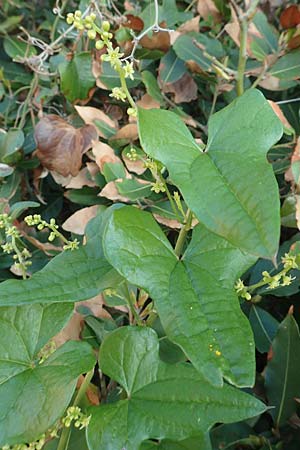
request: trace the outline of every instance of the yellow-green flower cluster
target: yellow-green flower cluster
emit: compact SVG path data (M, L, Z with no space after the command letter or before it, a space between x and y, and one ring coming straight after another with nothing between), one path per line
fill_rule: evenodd
M158 193L162 192L166 192L166 188L165 183L162 182L158 180L156 182L152 183L151 191L153 191L158 194Z
M247 287L246 287L241 279L239 279L235 284L235 286L234 286L237 293L241 298L245 298L248 301L252 300L251 299L251 294L248 292Z
M102 21L100 28L96 22L96 15L92 13L84 18L79 10L74 13L69 13L67 16L67 23L74 26L80 31L87 30L87 35L91 40L95 40L95 47L97 50L101 50L106 46L106 53L101 55L101 60L110 63L111 67L119 73L121 83L121 87L114 87L110 96L116 99L125 102L127 98L132 106L127 111L130 116L137 117L137 110L128 90L125 79L134 79L134 71L133 62L125 61L122 60L124 53L120 52L120 48L113 46L112 41L113 35L110 31L110 23L107 21Z
M34 215L30 215L24 218L25 223L29 226L36 226L39 231L43 230L45 228L49 228L50 232L48 239L51 243L56 238L60 238L65 244L63 247L64 250L74 250L79 248L79 242L76 238L72 241L67 240L63 234L58 231L58 226L54 218L51 218L49 223L42 219L40 215L36 214Z
M54 426L49 429L44 433L36 440L30 443L24 444L17 444L12 446L6 445L1 448L1 450L42 450L45 444L48 439L57 438L59 429L61 426L59 422L59 420Z
M131 161L136 161L138 158L137 152L135 148L132 147L126 154L126 157Z
M89 423L91 416L88 416L82 412L80 407L76 406L72 406L67 409L65 417L62 418L62 424L67 428L69 428L73 421L75 427L80 429L80 430L87 427Z
M243 282L239 279L235 284L235 289L238 295L243 298L247 300L251 300L251 292L252 292L261 287L266 286L269 290L275 289L280 287L289 286L295 278L288 274L289 271L293 269L299 269L299 266L297 262L297 255L293 255L292 253L286 253L281 259L283 265L283 269L279 272L273 275L272 275L267 271L262 271L262 280L255 284L250 286L245 286Z
M1 248L4 253L8 254L12 254L14 262L14 268L19 271L25 279L27 268L33 263L29 260L32 255L25 246L21 239L21 235L17 227L13 223L13 219L8 213L4 213L0 215L0 230L3 230Z

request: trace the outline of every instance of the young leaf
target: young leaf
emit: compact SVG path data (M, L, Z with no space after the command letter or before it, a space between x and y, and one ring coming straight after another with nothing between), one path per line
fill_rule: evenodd
M120 277L104 257L101 242L101 235L104 224L110 212L108 210L106 215L102 213L91 220L87 227L87 244L74 251L67 251L55 257L40 271L36 273L29 280L8 280L0 284L0 290L1 306L11 306L38 303L43 304L47 303L74 302L89 299L95 296L103 290L107 288L116 286L120 282Z
M186 202L200 221L211 231L225 238L233 245L251 254L272 259L276 253L279 239L280 222L278 188L271 166L266 162L266 152L282 136L282 125L261 93L255 90L250 90L221 111L213 115L209 123L209 137L206 151L202 152L187 129L178 116L171 112L158 110L139 110L139 130L140 140L144 150L148 155L162 162L168 169L172 180L180 189Z
M116 376L119 381L125 378L127 381L131 376L131 367L127 365L123 366L123 358L130 360L135 360L135 366L139 366L140 380L144 374L145 379L144 384L131 393L127 399L92 409L92 418L87 433L88 447L92 450L113 450L125 448L129 450L138 450L141 443L147 439L162 439L181 440L206 433L215 422L233 422L257 415L265 411L265 406L258 400L228 385L216 388L209 383L189 364L168 365L159 361L157 373L150 369L153 379L149 383L149 360L144 366L144 352L140 352L140 345L144 350L147 342L158 362L158 340L156 334L144 328L127 327L113 332L103 342L100 353L100 367L110 377ZM105 364L105 371L102 363L106 360L102 353L114 355L113 365ZM123 340L126 333L133 345L125 347Z
M273 316L263 309L253 304L250 311L249 319L254 335L256 347L260 353L269 352L273 340L276 334L279 324L277 320Z
M70 401L75 388L78 376L92 368L95 362L91 347L87 343L70 341L61 347L40 365L38 354L45 343L62 328L73 309L71 305L61 304L59 305L34 305L15 308L1 308L0 328L1 332L0 363L0 400L1 404L0 419L0 446L18 444L24 442L30 442L36 439L51 426L63 413Z
M59 64L58 68L61 81L61 90L62 92L70 102L75 102L79 100L84 100L88 98L90 90L95 86L95 79L92 72L92 58L90 52L82 52L74 55L71 61L65 61Z
M268 400L270 406L276 406L270 411L277 426L281 426L296 412L297 406L295 398L300 396L299 374L300 372L300 338L298 325L291 313L289 313L280 325L272 345L272 357L268 364L266 369L265 380Z
M114 212L106 228L103 238L104 251L108 260L129 282L145 289L153 299L167 336L180 347L198 370L215 385L222 385L222 377L239 386L251 386L254 381L254 345L250 325L240 309L238 299L233 287L235 281L255 259L242 253L223 239L211 233L200 225L196 227L192 241L182 261L178 260L169 242L151 215L133 207L124 207Z

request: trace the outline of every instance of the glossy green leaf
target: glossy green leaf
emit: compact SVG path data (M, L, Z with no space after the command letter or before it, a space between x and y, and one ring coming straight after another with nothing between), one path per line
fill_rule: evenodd
M297 406L295 398L299 398L300 394L299 374L300 372L300 340L299 329L297 323L292 315L288 314L279 327L278 331L272 344L272 357L267 366L265 376L265 382L269 406L275 406L270 411L277 426L281 426L296 412Z
M89 96L89 92L95 85L95 79L92 72L92 58L90 52L81 52L74 55L71 61L66 61L58 65L61 81L61 90L62 92L70 102L74 102L78 100L86 100Z
M162 84L173 83L179 80L187 71L184 61L177 56L173 49L170 49L166 54L166 55L161 58L159 69L159 76Z
M281 57L272 67L270 71L270 74L282 80L294 80L300 78L300 48L290 52Z
M193 61L199 65L203 70L209 70L212 64L211 60L204 56L205 52L209 53L210 55L215 57L220 58L224 56L224 52L222 46L218 40L207 37L205 34L195 33L190 33L188 34L184 34L178 37L175 42L173 46L174 51L181 60L186 61Z
M30 47L27 43L22 41L16 37L13 37L7 36L4 38L3 45L4 49L7 54L8 55L13 59L17 57L24 57L24 56L28 57L36 54L36 49L32 46Z
M108 336L101 346L99 358L101 366L101 370L124 387L129 397L144 386L155 381L158 368L158 357L159 343L155 331L150 328L133 328L123 327L112 333L114 336L111 340ZM122 361L122 367L120 367L120 361Z
M160 161L168 168L171 180L179 187L187 204L201 222L211 231L225 238L235 246L254 255L273 259L278 247L280 224L278 186L271 167L266 160L266 152L282 136L282 125L261 93L255 90L249 90L227 107L212 116L209 122L209 136L206 151L202 152L195 142L189 131L177 115L171 112L158 110L139 110L139 130L140 140L144 150L148 155Z
M170 340L179 345L197 369L214 384L222 385L222 377L239 386L248 386L254 383L254 343L249 323L240 309L238 299L233 288L235 280L256 260L252 257L244 254L223 239L211 233L199 224L195 230L192 241L182 261L178 260L169 242L158 225L150 214L133 207L123 207L113 213L103 237L103 244L106 257L111 263L129 282L146 290L155 301L155 305L166 333Z
M250 311L249 320L251 324L254 335L256 347L260 353L269 352L273 340L276 334L279 324L277 320L273 316L263 309L253 304Z
M43 269L36 273L29 280L9 280L0 284L0 304L3 306L8 306L38 303L47 303L74 302L89 299L93 297L105 289L116 286L120 280L119 276L104 257L101 242L101 234L106 218L106 213L100 213L97 217L90 222L88 226L87 233L88 240L86 245L81 247L77 250L64 252L52 259ZM111 214L108 210L107 214Z
M159 443L150 442L146 442L141 445L140 450L211 450L211 446L209 437L203 434L198 436L186 439L179 441L163 440Z
M5 132L0 133L0 158L2 162L9 164L15 162L14 159L16 157L16 153L20 150L24 142L24 135L22 130L15 129L11 128L7 133Z
M140 180L136 178L130 179L124 179L121 181L116 181L116 186L119 193L124 196L128 198L132 201L135 201L139 199L149 197L153 193L151 190L152 185L149 183L145 183Z
M145 353L147 345L151 353L151 359L155 357L158 363L158 339L154 332L145 328L127 327L115 331L108 336L103 343L100 353L100 367L108 376L117 378L119 382L124 381L126 390L128 385L128 379L135 376L137 366L140 380L145 382L140 384L129 394L128 399L97 407L91 409L92 417L87 433L88 446L90 450L113 450L125 448L129 450L138 450L142 442L147 439L160 439L181 440L204 433L216 422L234 422L262 413L266 408L260 401L228 385L216 388L209 383L189 364L170 365L160 362L151 367L149 359L145 360ZM134 361L133 372L132 376L130 365L124 364L124 357L126 361ZM129 335L130 346L124 345L124 336ZM112 355L111 360L103 368L108 353ZM149 382L149 376L154 377Z
M164 104L164 99L160 91L160 89L157 80L153 74L149 71L146 70L142 72L142 77L143 83L144 83L148 94L155 100L161 104Z
M41 364L39 364L39 352L46 342L64 326L72 311L72 305L61 304L59 305L34 305L15 308L0 308L1 315L0 324L1 335L0 358L0 400L1 404L0 419L0 446L16 444L35 440L54 423L63 413L70 401L76 386L76 382L79 375L91 369L95 362L91 347L86 343L71 341L66 343Z

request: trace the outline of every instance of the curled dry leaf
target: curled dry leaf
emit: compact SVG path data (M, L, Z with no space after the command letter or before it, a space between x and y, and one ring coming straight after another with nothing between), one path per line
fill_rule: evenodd
M98 195L99 196L104 197L110 200L114 201L118 201L126 203L130 202L130 199L120 194L117 188L116 183L118 181L122 181L122 179L116 179L118 180L108 182Z
M213 0L198 0L197 9L197 10L201 17L202 17L206 20L210 19L208 18L213 18L214 22L216 23L221 22L222 18L220 13L217 8Z
M111 139L112 140L119 140L123 139L127 142L132 142L138 139L138 131L137 124L135 123L130 123L121 128Z
M128 169L129 172L133 172L139 175L143 174L147 169L146 168L144 162L140 159L138 159L134 161L131 160L123 153L122 157L127 169Z
M76 176L80 169L82 162L82 156L91 146L92 140L97 139L97 133L95 127L91 125L87 125L77 129L59 116L52 114L42 118L36 126L34 135L37 146L36 154L43 166L49 170L56 172L64 177L68 177L69 175Z
M295 5L290 5L284 10L283 11L280 16L280 23L283 29L293 28L300 24L300 10L299 6Z
M166 226L172 229L181 229L183 225L178 221L175 219L170 219L162 216L158 214L153 214L153 215L157 221L158 222L161 224ZM198 220L194 218L191 225L191 228L194 228L199 222Z
M284 126L285 127L289 129L292 129L292 127L285 116L281 109L279 105L274 102L270 100L268 100L269 103L273 110L280 120Z
M85 168L81 169L77 176L70 179L66 186L66 188L71 189L80 189L84 186L94 187L97 184L92 180L90 178L90 172L88 168L89 167L83 167Z
M95 217L98 211L99 207L98 205L94 205L89 207L83 208L77 211L73 214L63 223L62 228L67 231L80 235L84 235L86 226L89 221L94 217Z
M111 319L110 315L103 307L103 298L101 294L98 295L88 300L76 303L76 309L73 314L71 318L67 324L53 339L57 347L59 347L69 340L79 340L80 336L84 323L84 318L81 314L76 311L79 306L84 306L90 309L92 315L96 317L106 318Z
M106 114L104 112L97 108L86 106L75 106L76 111L85 123L85 124L90 125L94 125L96 128L97 132L100 137L105 137L101 131L97 126L97 121L102 122L109 126L110 128L115 129L117 128L117 123Z
M115 155L113 148L106 144L100 141L94 143L92 150L92 152L95 157L96 163L100 169L101 173L103 170L103 168L106 163L122 163L120 158Z
M299 136L291 158L291 165L288 169L285 174L285 180L292 183L296 186L299 184L299 178L295 179L295 176L293 172L292 167L297 161L300 166L300 138Z
M144 27L144 23L142 19L137 16L130 14L125 15L126 21L127 22L123 23L123 26L129 28L134 31L138 32L142 31Z
M147 93L143 95L140 100L137 101L137 106L142 108L145 109L156 109L160 108L160 103L158 102L154 99Z
M173 83L168 83L163 85L163 91L167 93L174 93L174 102L177 103L190 102L197 99L197 93L198 91L197 84L189 73L185 73L181 78Z
M231 5L231 22L227 23L224 28L227 33L239 48L240 44L240 27L237 15L233 7ZM261 38L262 38L262 36L256 27L253 22L250 22L248 30L247 39L247 51L250 56L252 56L251 44L254 36Z
M165 31L157 31L159 32L154 32L153 31L152 36L145 35L140 41L140 45L144 48L151 50L160 50L164 52L168 51L170 47L170 36L169 32ZM166 23L162 22L160 25L161 28L166 28Z
M198 15L196 16L182 24L177 30L180 34L183 34L191 32L199 32L199 25L200 15Z

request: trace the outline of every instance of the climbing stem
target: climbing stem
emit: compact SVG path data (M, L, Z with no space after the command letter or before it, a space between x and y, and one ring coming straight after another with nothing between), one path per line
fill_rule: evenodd
M125 77L121 70L119 73L120 76L121 86L126 94L128 100L132 108L136 109L136 105L128 89Z
M181 256L186 239L188 231L190 230L192 222L193 215L192 210L188 209L186 214L186 218L183 226L180 231L175 247L175 254L179 257Z
M248 22L246 18L243 18L240 23L240 43L239 58L237 76L237 92L238 96L242 95L244 91L244 75L246 66L247 56L247 44L248 26Z
M90 370L85 376L84 380L79 389L73 403L73 406L78 406L83 398L90 383L94 373L94 369ZM63 427L59 442L57 448L57 450L67 450L68 448L71 432L71 427Z

